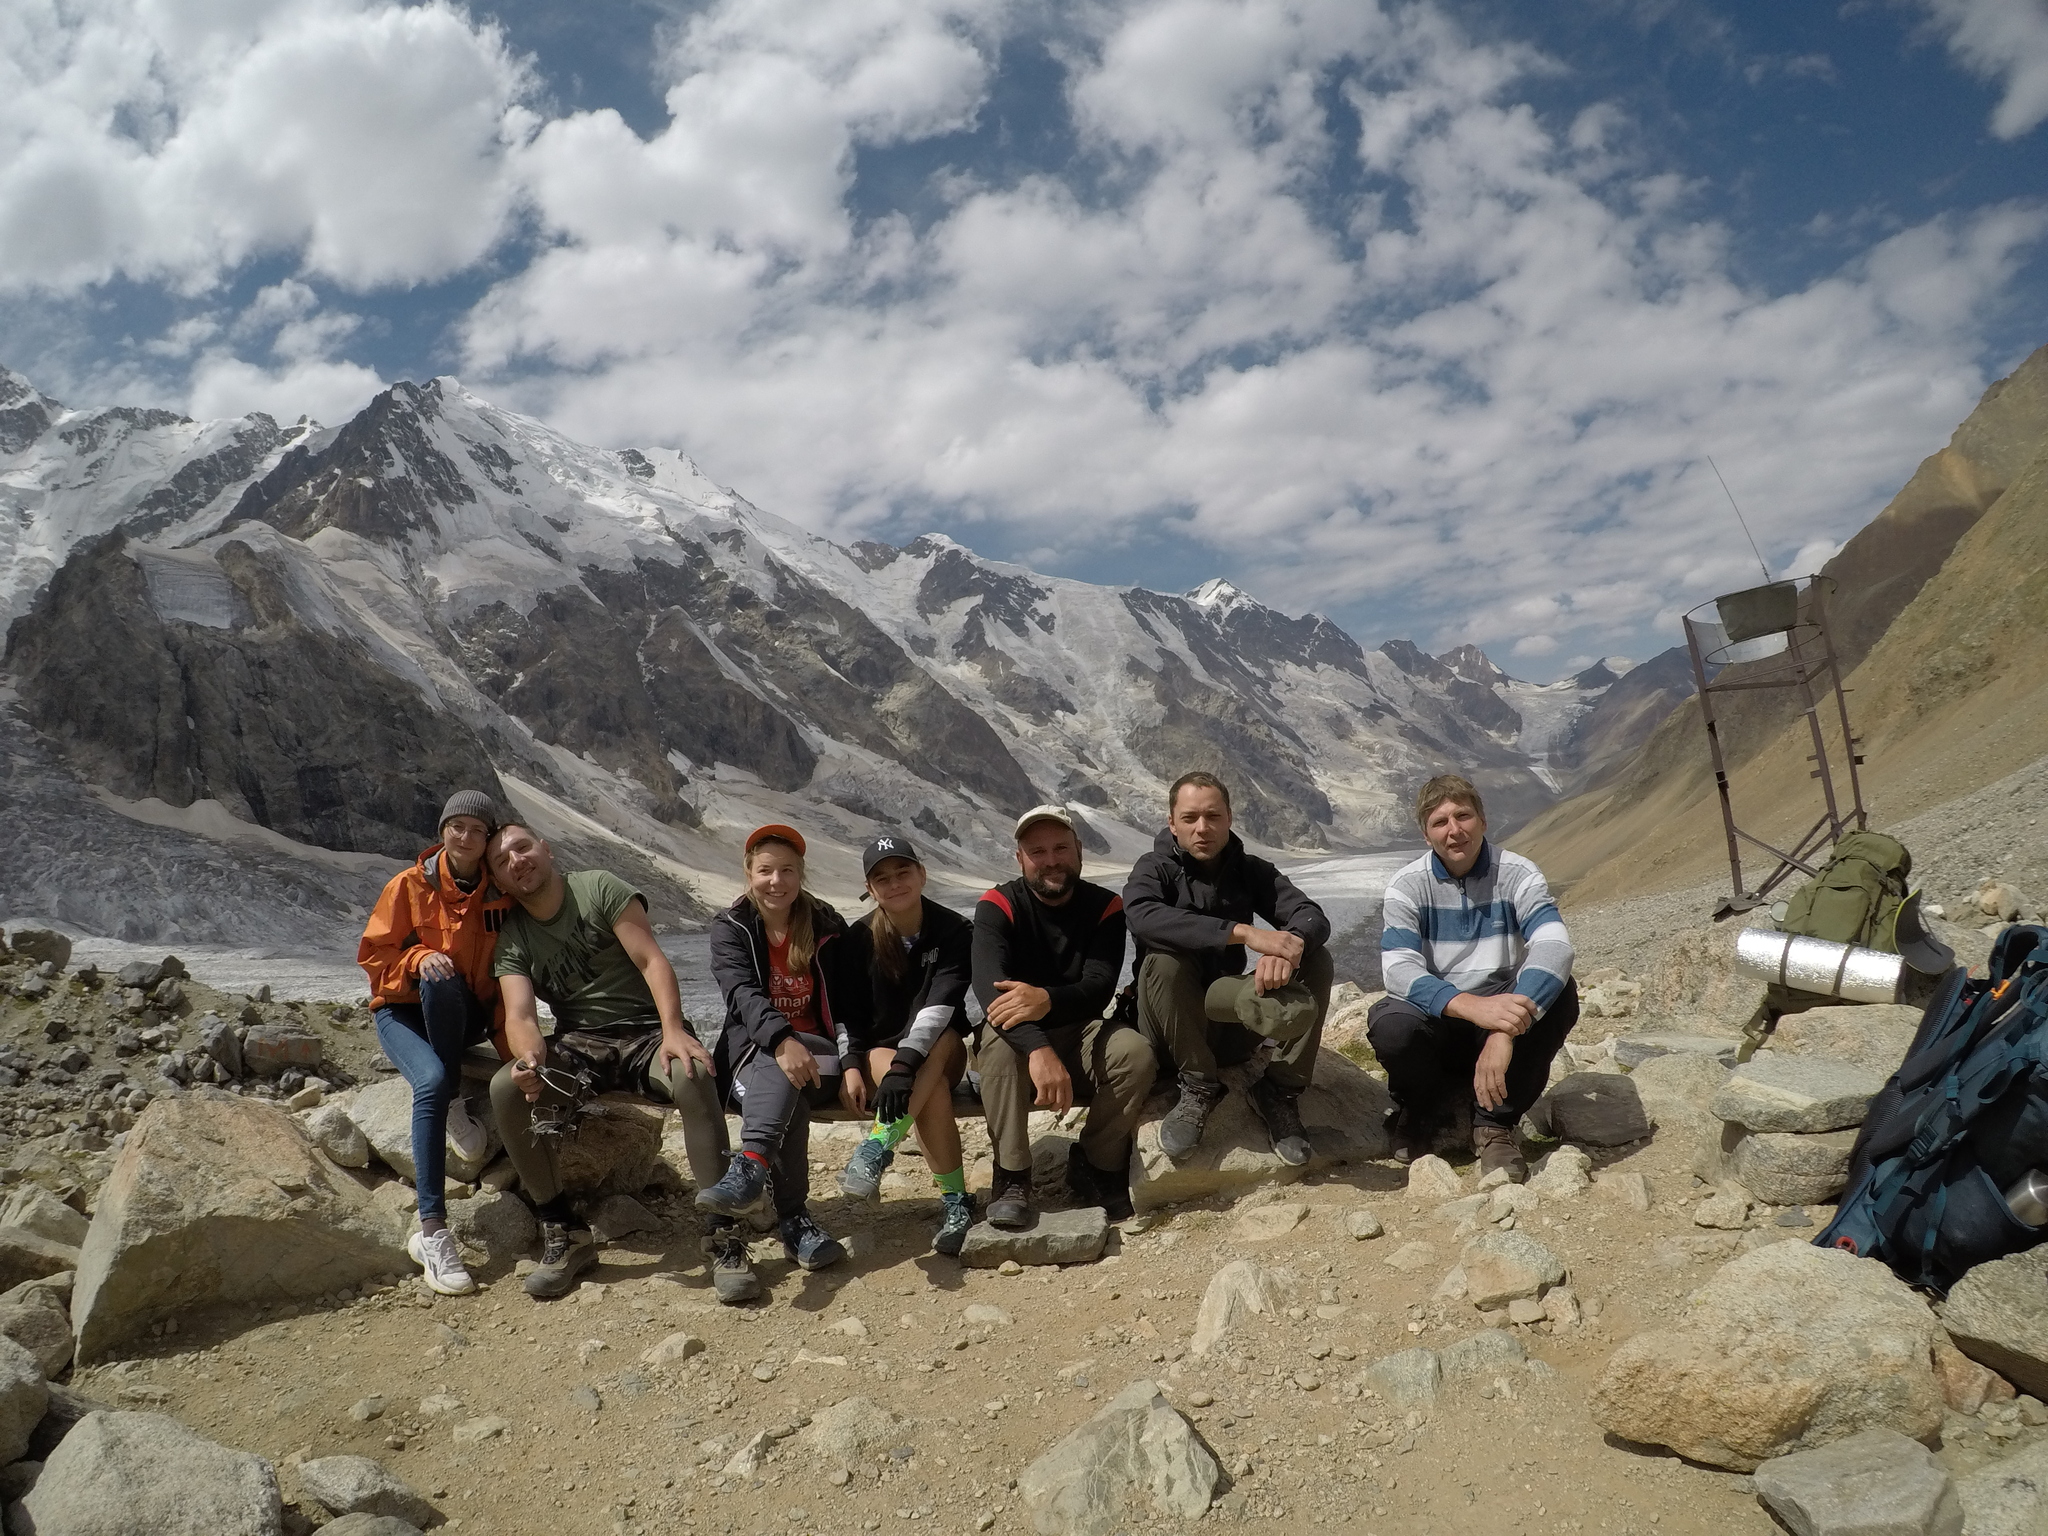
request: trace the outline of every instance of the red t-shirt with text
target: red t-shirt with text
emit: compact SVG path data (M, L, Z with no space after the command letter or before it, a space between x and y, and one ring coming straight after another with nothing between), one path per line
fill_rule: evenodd
M807 965L799 974L791 974L788 965L788 942L786 937L781 943L770 943L769 988L771 1004L798 1033L818 1037L823 1035L816 999L816 979Z

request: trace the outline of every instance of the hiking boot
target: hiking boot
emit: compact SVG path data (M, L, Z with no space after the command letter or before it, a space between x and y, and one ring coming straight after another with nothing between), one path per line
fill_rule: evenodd
M1183 1071L1179 1077L1179 1098L1158 1124L1158 1144L1161 1151L1172 1160L1178 1161L1190 1155L1198 1145L1209 1114L1228 1092L1221 1080Z
M787 1259L808 1271L821 1270L844 1259L847 1254L842 1244L818 1225L807 1210L800 1210L779 1220L778 1227Z
M1095 1168L1077 1143L1070 1148L1067 1171L1067 1181L1079 1204L1101 1206L1108 1221L1127 1220L1134 1213L1129 1193L1127 1172L1112 1172Z
M1034 1219L1031 1203L1032 1183L1029 1172L1017 1172L997 1166L990 1198L984 1214L990 1225L1007 1230L1020 1230L1029 1227Z
M1479 1160L1481 1179L1499 1170L1505 1170L1509 1182L1520 1184L1526 1180L1528 1171L1513 1128L1481 1121L1474 1124L1472 1135L1472 1147Z
M461 1295L473 1293L478 1288L460 1256L454 1234L444 1227L431 1235L417 1230L408 1237L407 1250L412 1259L422 1267L424 1281L431 1290L443 1295Z
M1392 1114L1391 1141L1391 1159L1401 1166L1409 1166L1415 1159L1433 1153L1440 1124L1436 1118L1414 1109L1398 1107Z
M747 1237L734 1223L727 1219L711 1218L706 1221L702 1247L714 1292L723 1305L736 1305L757 1299L761 1293L761 1284L750 1263Z
M768 1186L769 1170L763 1161L743 1153L731 1156L724 1174L717 1183L699 1192L694 1203L698 1209L733 1218L745 1216L760 1204Z
M836 1180L842 1192L854 1198L867 1201L879 1200L882 1176L893 1163L895 1153L885 1143L870 1136L862 1141Z
M597 1264L598 1255L593 1236L587 1228L571 1229L562 1223L543 1221L540 1226L542 1249L540 1264L522 1281L526 1294L541 1299L560 1297L573 1289L581 1273Z
M1288 1166L1303 1166L1313 1154L1299 1112L1299 1090L1288 1090L1262 1075L1249 1089L1248 1098L1251 1108L1267 1129L1275 1154Z
M934 1251L945 1256L956 1257L961 1253L968 1232L975 1222L975 1209L972 1196L966 1193L942 1192L942 1219L932 1242Z

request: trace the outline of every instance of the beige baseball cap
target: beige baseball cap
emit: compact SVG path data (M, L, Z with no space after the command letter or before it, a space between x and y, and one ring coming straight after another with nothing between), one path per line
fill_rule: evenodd
M1025 812L1016 822L1013 833L1014 839L1021 839L1025 831L1034 823L1045 820L1053 820L1073 831L1077 831L1072 816L1064 807L1054 804L1041 804Z

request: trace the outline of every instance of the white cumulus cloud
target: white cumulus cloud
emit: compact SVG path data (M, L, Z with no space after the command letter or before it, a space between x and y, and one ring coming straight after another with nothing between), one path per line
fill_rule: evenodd
M2027 134L2048 117L2048 5L2041 0L1924 0L1937 29L1945 36L1949 50L1958 61L1981 78L1999 85L2004 92L1991 117L1991 129L1997 137L2010 140Z

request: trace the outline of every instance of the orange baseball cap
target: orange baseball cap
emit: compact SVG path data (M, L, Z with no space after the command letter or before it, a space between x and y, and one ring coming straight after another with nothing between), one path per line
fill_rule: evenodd
M769 840L781 840L793 846L800 856L806 855L806 844L801 834L787 824L767 824L757 828L748 835L744 844L744 853L750 855L760 843Z

